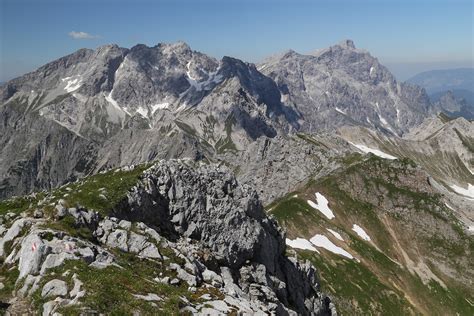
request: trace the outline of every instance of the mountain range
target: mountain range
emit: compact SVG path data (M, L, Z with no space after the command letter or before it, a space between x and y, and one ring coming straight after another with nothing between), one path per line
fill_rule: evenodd
M7 313L25 313L42 310L43 315L118 312L141 314L167 313L172 314L272 313L280 315L381 314L472 314L474 305L472 253L474 222L474 131L469 104L450 93L432 101L423 87L398 80L373 56L347 39L330 47L306 54L289 51L269 57L257 65L226 56L219 60L193 50L184 42L125 48L114 45L79 50L0 86L0 256L2 261L0 299Z
M407 82L424 87L428 94L443 92L450 90L467 90L472 92L474 88L474 68L459 68L455 69L433 70L420 73L407 80Z
M342 125L361 125L396 135L401 135L437 111L422 88L398 82L381 64L366 51L356 49L351 40L343 42L313 55L301 55L291 51L257 66L226 56L219 61L191 49L185 43L159 44L154 47L138 45L130 49L109 45L93 50L83 49L48 64L31 73L11 81L0 88L1 112L4 118L2 126L2 160L0 164L2 196L25 193L34 189L51 188L67 180L105 168L146 161L161 157L195 154L209 159L227 150L242 150L261 136L271 138L296 132L331 131ZM66 153L78 152L67 159L53 163L56 146L71 146ZM44 143L46 139L57 139L58 142ZM63 144L57 143L66 138Z
M459 117L463 117L470 120L474 119L474 68L460 68L458 69L453 69L429 71L418 74L406 81L410 83L418 85L424 88L430 96L432 103L436 103L440 109L451 116Z

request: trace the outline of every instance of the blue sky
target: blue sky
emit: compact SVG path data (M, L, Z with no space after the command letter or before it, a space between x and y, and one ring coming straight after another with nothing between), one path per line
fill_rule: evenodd
M225 54L256 63L267 56L290 48L302 53L329 46L346 38L353 39L357 47L367 49L403 79L419 71L428 69L472 66L474 45L473 32L473 0L335 0L318 1L288 0L201 0L150 1L142 0L0 0L0 81L7 80L32 70L45 63L84 47L94 48L107 43L115 43L124 47L130 47L138 43L153 45L160 42L186 41L192 48L219 58Z

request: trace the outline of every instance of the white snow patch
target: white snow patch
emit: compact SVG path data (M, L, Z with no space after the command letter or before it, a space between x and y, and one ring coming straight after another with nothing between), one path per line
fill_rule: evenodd
M470 231L474 232L474 226L469 226L468 229L468 231Z
M387 120L378 113L377 114L379 119L382 124L389 130L394 134L396 135L396 132L392 129L391 125L387 122Z
M449 186L455 191L455 192L468 198L469 199L474 199L474 186L469 183L467 189L453 184Z
M84 103L87 102L87 97L81 94L77 93L73 93L72 96L78 100Z
M465 164L466 168L466 170L467 168L469 172L474 175L474 170L471 170L469 166Z
M377 113L378 116L380 121L381 121L382 124L387 125L388 125L388 123L386 119L379 114Z
M342 241L343 241L343 239L341 235L337 232L331 229L327 228L328 231L338 239Z
M39 94L37 94L33 91L35 90L31 90L31 92L28 97L28 104L29 106L33 104L33 103L37 98Z
M349 142L350 144L354 146L360 150L365 153L371 153L382 158L386 159L390 159L393 160L398 158L396 157L391 155L383 152L377 149L370 148L364 145L360 144L355 144L351 142Z
M142 107L140 107L135 111L138 113L144 117L144 118L148 118L148 110Z
M197 90L195 91L209 90L211 85L214 84L218 84L223 81L221 80L223 79L222 75L218 75L219 67L215 72L207 73L208 79L204 81L200 82L198 82L197 78L194 78L191 74L190 66L191 66L192 61L187 62L187 70L186 72L187 78L186 78L189 84Z
M184 103L182 105L178 107L175 111L175 113L178 113L186 109L187 105L188 104Z
M352 230L356 232L361 238L367 241L370 241L371 239L369 235L367 234L363 228L356 224L353 224Z
M200 89L199 85L196 80L191 74L190 68L191 62L190 60L187 64L187 72L186 70L187 79L190 85L194 87L199 91Z
M307 203L312 207L316 209L318 209L318 205L314 202L310 200L307 200Z
M157 110L166 109L168 108L170 104L166 102L165 103L157 104L151 106L151 114L153 115Z
M109 94L105 96L105 99L111 104L116 107L120 108L120 107L117 102L117 101L112 98L112 96L113 90L111 90Z
M306 239L297 237L299 238L297 238L293 240L287 238L286 240L286 244L292 248L307 250L314 251L318 252L318 251L311 243L311 242Z
M112 97L113 89L108 95L104 95L106 100L109 104L110 106L106 107L107 113L111 121L114 122L118 123L123 122L127 114L130 115L126 110L120 107L116 101Z
M336 254L338 254L346 257L352 259L354 258L351 254L344 250L343 248L339 247L330 241L326 236L318 234L315 235L315 236L310 239L311 243L318 247L320 247L325 249Z
M455 209L446 203L445 202L445 206L454 211L455 211Z
M337 107L336 106L335 110L340 113L346 115L348 114L343 110Z
M211 82L217 84L221 82L222 82L223 76L221 75L217 75L218 70L216 70L216 72L210 74L210 78L209 82Z
M107 103L106 111L107 111L108 116L108 120L114 123L121 123L124 119L126 115L125 116L125 112L111 104L112 103Z
M64 89L65 90L70 93L76 90L81 87L82 79L78 78L72 80L68 80L68 81Z
M307 203L312 207L318 210L329 219L331 219L335 217L334 213L332 211L328 206L328 200L322 195L318 192L315 194L317 201L315 204L312 200L307 200Z
M369 73L371 77L375 72L376 71L375 67L372 66L370 69Z

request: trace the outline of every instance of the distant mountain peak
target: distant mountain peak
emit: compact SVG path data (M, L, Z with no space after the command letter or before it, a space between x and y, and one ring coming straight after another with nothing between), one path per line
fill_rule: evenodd
M308 55L291 52L268 59L258 67L260 71L274 80L279 88L285 102L296 105L300 113L307 123L302 128L312 132L316 129L331 129L336 125L357 124L382 130L388 133L400 135L410 127L420 123L430 110L429 99L421 88L398 83L391 73L374 57L366 50L356 48L352 40L347 39L339 43Z
M183 52L188 52L192 51L191 48L186 42L182 41L176 41L178 42L168 43L160 43L154 47L159 47L161 50L166 51Z
M95 50L100 51L101 51L113 49L120 49L120 48L117 44L113 43L109 43L111 44L107 44L100 46Z
M341 41L338 45L344 48L351 49L356 49L355 45L353 41L354 40L348 39L344 39L346 40Z
M292 57L296 55L300 55L297 52L291 49L290 49L286 51L285 51L282 56L282 58L288 58Z

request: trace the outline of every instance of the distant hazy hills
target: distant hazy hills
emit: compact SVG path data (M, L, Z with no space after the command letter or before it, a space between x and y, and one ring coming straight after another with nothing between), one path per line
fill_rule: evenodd
M420 73L407 80L407 82L421 86L425 88L428 94L432 95L433 94L449 90L466 90L474 92L474 68L461 68L457 69L435 70Z
M433 104L437 105L443 111L452 116L457 117L462 116L471 121L474 117L474 68L461 68L457 69L435 70L419 73L406 82L418 85L425 88Z
M468 104L474 104L474 91L462 89L452 89L454 90L450 90L456 98L460 99L464 99ZM429 95L431 100L434 102L438 102L442 96L446 94L448 92L446 91L441 91Z

